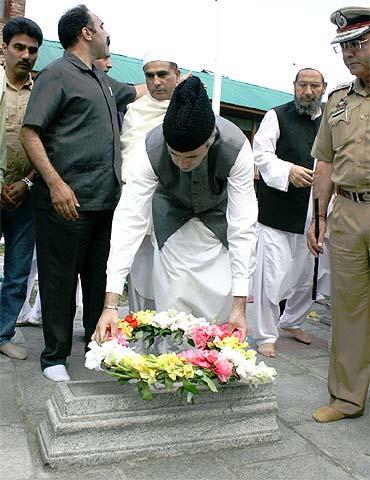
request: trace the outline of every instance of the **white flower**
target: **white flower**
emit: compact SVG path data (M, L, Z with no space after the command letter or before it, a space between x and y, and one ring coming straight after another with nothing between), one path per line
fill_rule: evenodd
M276 375L276 369L266 366L263 361L256 365L256 361L254 355L251 359L246 358L242 351L228 347L224 347L220 350L223 356L234 364L236 371L240 378L241 382L249 384L256 385L263 383L271 383Z
M257 366L257 371L255 375L261 382L262 383L268 383L273 382L277 373L275 369L271 367L268 367L264 362L260 362Z
M122 357L129 355L139 355L131 349L123 346L119 344L116 338L105 342L101 345L98 345L95 341L89 343L88 347L90 350L85 355L85 367L89 369L101 370L100 366L103 361L108 364L112 365L113 364L119 363Z
M173 323L173 319L169 314L170 310L169 312L161 312L154 315L152 319L152 324L154 327L163 328L161 329L167 328Z
M231 361L234 365L236 367L248 361L244 354L238 349L233 348L229 347L222 347L221 349L221 353L225 356L227 360ZM253 359L249 361L253 362Z
M88 344L88 348L90 348L90 349L85 355L85 367L89 369L101 370L100 366L102 361L104 357L102 353L102 348L94 341L93 341Z
M156 313L153 318L151 324L156 327L164 329L165 328L170 328L172 332L181 329L186 333L194 327L204 325L209 325L205 318L197 318L192 315L185 312L178 312L175 310L171 309L165 312Z

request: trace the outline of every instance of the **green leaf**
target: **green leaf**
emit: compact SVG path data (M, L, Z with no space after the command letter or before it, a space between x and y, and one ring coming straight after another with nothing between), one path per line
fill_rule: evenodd
M138 390L144 400L151 400L153 399L153 395L148 384L144 381L140 381L137 385Z
M119 384L126 384L128 381L128 379L118 378L118 380L117 380Z
M160 329L159 334L160 336L164 336L171 335L172 333L172 331L168 328L163 328L165 329Z
M194 397L193 393L189 392L187 394L187 402L190 403L194 404Z
M184 380L183 382L184 390L193 394L197 394L198 392L197 388L192 382L188 380Z
M153 334L151 334L147 336L145 340L149 341L148 342L148 346L151 347L154 343L154 338L155 338Z
M164 378L164 382L166 389L168 392L172 392L173 390L173 382L169 377L165 376Z
M215 384L207 375L202 373L201 378L206 384L210 390L214 393L218 392L217 388Z

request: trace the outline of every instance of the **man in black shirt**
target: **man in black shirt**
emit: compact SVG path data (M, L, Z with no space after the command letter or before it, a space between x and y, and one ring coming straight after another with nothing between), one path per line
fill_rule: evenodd
M58 27L59 39L65 50L64 56L45 68L38 76L27 109L22 130L22 140L29 157L39 176L35 183L33 197L36 214L36 233L39 279L45 343L45 348L41 355L41 367L46 377L54 381L68 381L69 377L65 367L66 357L70 355L71 349L77 277L80 273L83 293L83 318L86 340L90 339L103 306L106 277L105 271L108 254L113 211L119 199L121 187L120 172L121 164L117 109L121 110L145 92L142 86L134 87L117 82L93 66L94 61L107 55L110 38L101 20L81 5L66 12L59 21Z

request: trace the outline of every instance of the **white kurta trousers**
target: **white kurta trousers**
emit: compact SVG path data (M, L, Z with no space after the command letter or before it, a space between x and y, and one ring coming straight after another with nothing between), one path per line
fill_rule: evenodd
M231 265L229 253L217 237L197 218L193 218L173 234L166 242L160 251L155 244L154 253L153 284L155 303L158 311L166 310L170 308L191 313L198 317L204 317L210 320L215 319L218 324L227 322L231 312L233 299L231 292Z
M297 328L301 325L312 306L312 286L313 280L314 258L307 248L306 236L281 231L258 223L257 264L253 279L254 299L254 309L252 327L252 334L258 345L265 343L275 343L278 338L278 327ZM287 299L285 310L280 319L279 301Z

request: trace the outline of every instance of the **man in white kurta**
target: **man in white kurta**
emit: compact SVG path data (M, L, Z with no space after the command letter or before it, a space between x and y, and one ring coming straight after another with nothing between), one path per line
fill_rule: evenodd
M178 82L180 74L177 64L172 61L172 56L161 52L150 51L145 54L143 61L143 67L148 93L135 102L129 105L125 114L121 136L122 178L125 190L128 179L128 174L132 166L142 162L145 155L145 136L149 130L162 123L169 104L169 100ZM130 311L155 309L152 277L154 248L151 239L151 225L149 225L148 232L138 250L135 256L128 279L129 307Z
M173 137L167 133L164 140L156 144L156 138L163 139L162 126L154 128L146 137L147 154L143 161L133 166L129 174L128 181L114 215L110 252L107 271L106 304L93 338L99 341L104 339L107 327L115 334L118 318L117 303L125 278L129 272L136 252L146 232L150 217L151 203L157 189L168 189L172 180L164 178L171 172L180 178L179 186L187 181L191 181L192 189L188 194L192 207L184 209L184 217L174 219L182 222L190 211L190 218L163 240L163 230L156 230L156 219L163 211L156 212L156 202L152 203L155 233L154 264L154 295L157 310L166 310L171 307L223 323L228 321L230 329L240 328L246 336L245 302L249 292L249 284L255 261L255 224L257 216L257 205L253 184L253 156L249 142L238 128L226 120L219 117L215 119L203 86L198 78L192 77L176 88L164 121L163 132L171 129L172 119L180 131L178 138L183 139L187 149L178 147L179 143L172 143ZM228 249L217 226L211 230L205 223L215 226L204 211L194 214L199 203L194 195L213 187L214 178L207 172L208 180L196 187L202 174L215 168L217 176L227 161L231 167L226 169L228 173L220 183L224 191L227 205L223 214L220 209L210 209L221 223L225 220ZM181 125L182 110L174 112L172 107L180 98L188 100L184 108L189 114L189 121ZM173 198L167 205L169 213L163 220L171 222L171 204L181 206L175 190L171 192ZM217 154L223 151L229 151L234 157L228 160ZM153 160L152 153L160 150L161 155L158 163ZM202 108L194 109L192 103L201 102ZM213 200L208 196L202 200L208 202ZM229 150L222 149L227 141ZM199 137L203 129L206 136ZM236 150L235 144L241 145Z
M326 87L322 74L314 69L303 69L298 73L294 83L295 101L267 112L254 139L253 147L256 165L262 177L265 198L263 202L260 196L258 232L257 265L253 280L254 296L253 335L257 343L259 352L266 356L275 356L275 344L279 336L278 327L287 330L296 340L309 344L312 340L300 327L312 305L312 292L313 262L307 247L304 234L311 222L312 212L310 190L313 172L313 160L310 156L309 147L313 143L322 113L320 102ZM279 301L287 299L284 313L280 316Z

